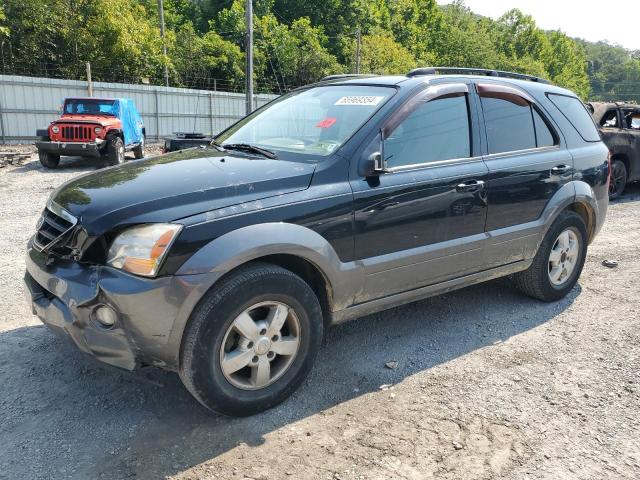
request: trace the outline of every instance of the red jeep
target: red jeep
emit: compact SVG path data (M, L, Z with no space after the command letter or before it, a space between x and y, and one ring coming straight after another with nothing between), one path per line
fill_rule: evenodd
M61 156L75 156L104 157L109 165L113 165L125 162L125 151L133 151L135 159L144 158L144 149L145 131L142 119L132 100L121 98L67 98L64 103L62 116L51 123L47 130L37 130L39 140L35 142L42 165L48 168L55 168L59 163Z

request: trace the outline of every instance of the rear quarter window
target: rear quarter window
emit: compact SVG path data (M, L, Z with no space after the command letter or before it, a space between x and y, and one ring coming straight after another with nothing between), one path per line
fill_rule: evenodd
M596 126L591 116L582 102L576 97L558 94L548 93L547 96L551 101L562 113L585 141L592 142L599 142L601 139Z

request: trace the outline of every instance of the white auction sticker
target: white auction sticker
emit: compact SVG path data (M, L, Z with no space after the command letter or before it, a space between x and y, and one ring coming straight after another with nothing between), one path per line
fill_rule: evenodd
M384 98L383 96L344 96L339 99L334 105L353 105L374 106L378 105Z

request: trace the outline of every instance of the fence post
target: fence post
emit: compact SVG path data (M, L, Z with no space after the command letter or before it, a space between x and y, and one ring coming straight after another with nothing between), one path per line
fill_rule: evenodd
M91 67L90 62L86 62L86 70L87 82L88 96L91 97L93 96L93 89L91 71Z
M2 107L2 102L0 102L0 135L2 142L2 144L6 144L5 132L4 125L4 111Z
M214 133L214 129L213 108L213 95L210 91L209 94L209 111L210 127L210 131L212 137Z
M155 103L155 107L156 127L156 140L160 141L160 122L159 109L158 88L154 89Z

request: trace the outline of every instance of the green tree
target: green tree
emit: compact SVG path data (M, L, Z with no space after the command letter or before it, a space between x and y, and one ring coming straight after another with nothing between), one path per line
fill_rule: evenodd
M136 82L144 77L161 78L164 64L170 65L170 60L164 57L162 51L162 42L158 24L142 4L128 0L94 0L94 7L85 24L77 34L81 41L82 57L91 62L96 74L96 79L107 79L111 76L115 79ZM170 30L166 32L167 48L172 48L175 42L175 32Z
M256 20L257 48L266 60L267 78L273 78L278 88L289 88L315 82L325 75L342 72L343 68L326 47L328 41L321 27L313 27L309 18L298 18L289 26L278 22L274 15L266 15Z
M176 40L169 54L172 60L172 67L171 74L174 84L181 86L213 88L214 86L224 89L240 89L244 82L244 54L238 45L223 38L214 31L210 31L200 37L191 23L184 23L176 33Z
M436 53L438 63L444 66L450 66L480 68L498 68L498 56L490 30L494 28L494 21L476 15L460 1L442 7L444 15L439 49Z
M5 25L6 19L2 5L0 5L0 38L8 36L9 32L9 28Z
M564 34L558 31L546 33L549 40L550 48L549 54L545 61L545 66L552 81L559 85L570 89L586 100L590 92L589 78L587 72L587 62L585 54L583 50L579 45Z
M410 51L395 40L390 32L380 31L382 32L363 36L361 48L361 72L365 73L386 74L405 74L412 69L416 67L416 61ZM355 40L347 48L348 56L355 59Z

